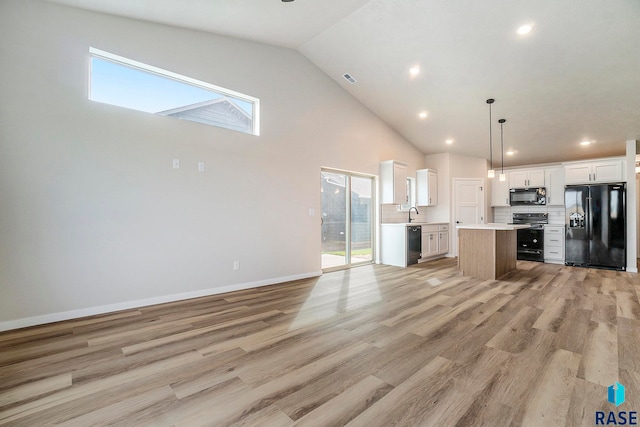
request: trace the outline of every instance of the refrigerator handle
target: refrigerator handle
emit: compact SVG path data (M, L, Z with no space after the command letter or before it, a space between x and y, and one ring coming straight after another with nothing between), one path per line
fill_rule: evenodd
M592 240L592 214L591 208L592 206L591 201L591 197L587 197L585 201L586 201L587 206L586 207L585 224L586 232L586 236L587 240Z

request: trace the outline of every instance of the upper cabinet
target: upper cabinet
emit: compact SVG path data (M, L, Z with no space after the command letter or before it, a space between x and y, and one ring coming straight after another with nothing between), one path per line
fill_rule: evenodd
M380 168L381 184L381 204L395 204L400 205L408 203L407 184L407 165L408 164L392 160L381 162Z
M509 180L510 174L506 174L508 179L504 181L500 181L498 177L492 178L492 184L491 207L501 207L510 206L509 195L509 187L510 189Z
M605 182L619 182L626 181L624 166L624 161L620 159L611 159L607 160L603 160L584 162L580 162L565 164L565 168L566 184L600 183Z
M434 206L438 204L437 179L437 171L430 169L422 169L416 171L416 196L417 198L416 205L421 206Z
M545 187L545 173L544 169L532 169L530 170L515 170L508 173L508 179L510 188Z
M545 169L545 179L547 194L547 205L560 205L564 206L565 202L564 197L565 175L565 170L561 166L556 168Z

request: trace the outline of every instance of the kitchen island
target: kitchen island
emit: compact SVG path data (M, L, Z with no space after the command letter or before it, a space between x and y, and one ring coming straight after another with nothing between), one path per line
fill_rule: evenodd
M497 279L516 269L517 255L517 229L530 228L530 224L487 223L489 224L460 224L456 226L459 235L458 252L458 265L464 276L472 276L484 279Z

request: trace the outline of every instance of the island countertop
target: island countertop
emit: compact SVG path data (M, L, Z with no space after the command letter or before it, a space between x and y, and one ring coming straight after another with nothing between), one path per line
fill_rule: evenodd
M529 224L519 224L497 223L487 223L485 224L457 224L456 227L458 229L464 229L487 230L515 230L529 228L532 226Z

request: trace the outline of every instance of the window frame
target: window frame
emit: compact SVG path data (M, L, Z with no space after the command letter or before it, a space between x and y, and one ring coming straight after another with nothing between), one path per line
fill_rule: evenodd
M151 73L183 83L218 93L222 95L237 98L252 104L252 130L251 135L260 136L260 99L255 97L205 82L157 67L137 61L92 47L89 47L89 67L88 90L88 99L92 100L91 93L92 81L91 58L96 58L112 62L127 67L137 69L143 72ZM227 128L213 124L208 125L225 129Z
M407 199L408 199L406 204L396 205L398 206L397 211L405 212L409 211L413 207L415 207L416 200L416 178L412 177L407 177L406 183L407 187Z

